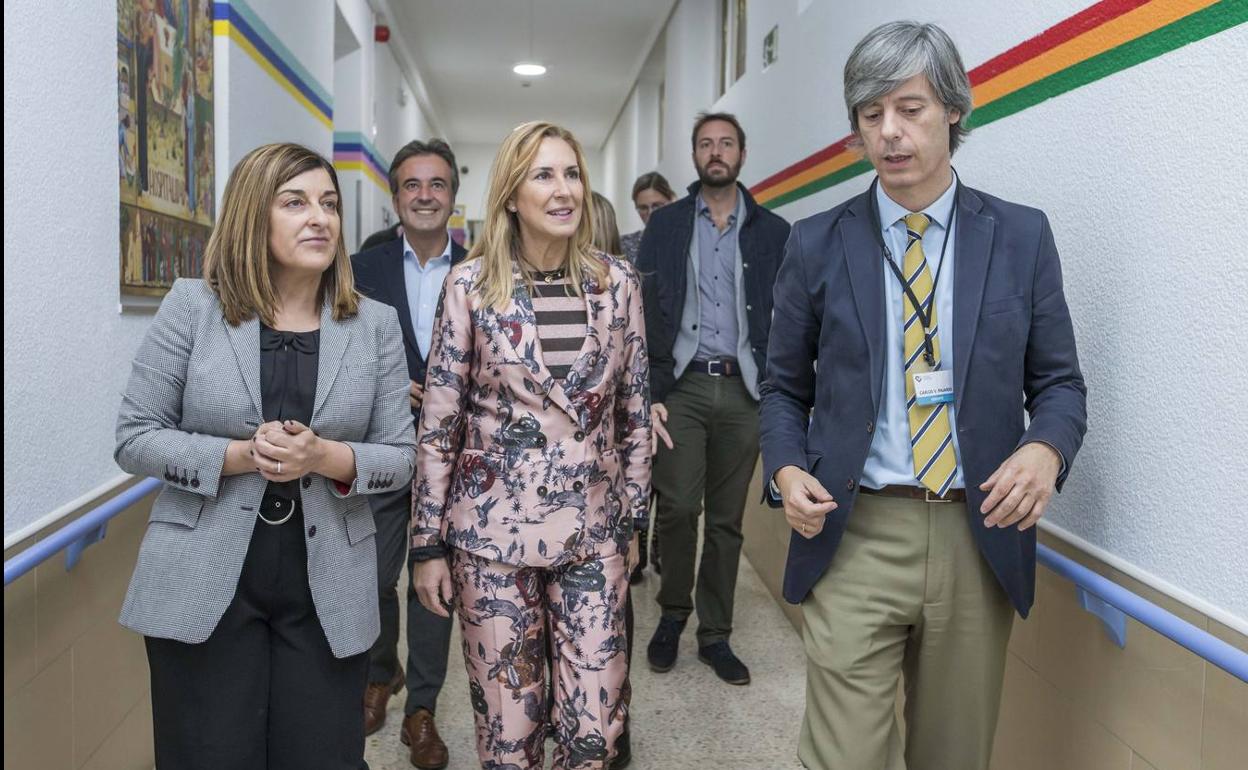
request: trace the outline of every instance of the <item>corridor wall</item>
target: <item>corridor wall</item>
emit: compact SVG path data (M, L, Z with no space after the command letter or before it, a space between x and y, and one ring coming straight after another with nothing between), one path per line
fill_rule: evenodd
M982 0L959 0L939 6L908 0L884 6L822 2L748 3L746 73L715 100L720 25L716 1L682 0L666 28L666 115L659 165L676 187L693 179L688 132L696 111L712 108L737 113L747 132L748 157L741 178L761 200L791 221L817 213L865 189L872 178L839 143L851 132L842 95L842 67L851 48L868 30L890 19L912 18L939 23L952 35L976 81L977 127L953 161L966 185L1045 210L1053 223L1090 398L1088 437L1066 489L1049 511L1049 522L1151 576L1150 582L1213 614L1248 619L1248 564L1238 481L1248 475L1248 458L1239 439L1248 429L1248 384L1235 351L1244 327L1236 298L1248 295L1248 263L1234 258L1227 238L1248 200L1232 135L1248 121L1242 62L1248 39L1248 4L1233 0L1164 0L1004 4ZM631 128L622 120L607 141L610 177L627 180L643 170L624 143ZM762 69L763 37L778 28L779 60ZM985 62L1003 75L993 82Z

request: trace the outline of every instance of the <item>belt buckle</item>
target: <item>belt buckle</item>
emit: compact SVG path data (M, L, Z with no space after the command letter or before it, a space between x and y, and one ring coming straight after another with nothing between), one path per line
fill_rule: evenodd
M723 362L718 360L708 360L707 372L709 376L716 377L721 377L725 376L723 369ZM714 371L717 366L719 367L719 371Z
M924 487L925 498L924 499L926 503L946 503L953 502L938 495L934 495L930 489Z

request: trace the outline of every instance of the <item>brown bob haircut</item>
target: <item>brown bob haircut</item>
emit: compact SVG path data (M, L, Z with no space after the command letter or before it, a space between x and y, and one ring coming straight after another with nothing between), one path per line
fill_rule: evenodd
M341 201L341 190L333 165L314 151L296 144L280 143L261 146L248 153L233 169L226 185L219 218L205 249L203 278L218 296L226 321L234 327L257 316L267 325L274 326L278 302L270 271L269 235L272 206L282 185L306 172L322 168L327 172ZM355 290L351 265L340 226L333 261L323 273L318 296L319 304L332 304L334 320L341 321L358 313L359 297Z

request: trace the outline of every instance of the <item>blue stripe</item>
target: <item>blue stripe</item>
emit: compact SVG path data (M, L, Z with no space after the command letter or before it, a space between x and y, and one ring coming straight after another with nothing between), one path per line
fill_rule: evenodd
M327 95L303 69L295 57L257 17L238 0L232 0L228 3L214 3L214 20L227 21L241 33L271 65L281 73L307 99L328 118L332 120L332 109ZM271 45L266 38L274 38Z
M343 142L335 141L333 147L334 152L353 152L357 151L362 152L365 156L383 175L388 173L388 165L383 163L379 156L374 149L365 144L357 142Z
M951 443L951 434L947 436L938 449L932 456L921 472L915 478L921 482L924 476L935 462L941 455L946 447Z
M916 446L928 428L933 422L944 407L944 403L939 403L928 417L927 421L924 423L916 434L911 440L911 444L912 448Z

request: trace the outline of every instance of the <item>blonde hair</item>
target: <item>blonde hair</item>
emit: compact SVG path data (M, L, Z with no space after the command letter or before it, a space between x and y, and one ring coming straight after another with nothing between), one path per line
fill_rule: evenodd
M594 248L606 254L620 256L623 252L614 207L607 198L600 193L594 192L592 196L594 201L593 244Z
M591 277L601 284L607 279L606 264L593 253L593 223L595 212L585 159L580 145L570 131L548 122L536 121L523 124L514 129L503 142L492 166L481 236L473 246L468 258L481 260L481 269L475 285L485 306L500 310L510 301L515 290L514 265L520 262L522 255L519 214L508 210L507 205L524 181L544 139L557 138L567 142L574 151L584 191L582 215L570 244L566 269L572 289L579 297L583 281ZM527 271L521 271L526 286L532 293L533 287Z
M320 168L328 173L341 202L341 191L333 165L314 151L296 144L281 143L261 146L248 153L233 169L226 186L218 220L205 249L203 277L217 295L228 323L234 327L257 316L267 325L274 326L278 305L278 297L271 278L269 243L271 208L281 186L303 173ZM340 226L333 262L322 274L318 303L330 302L333 307L333 319L340 321L358 313L359 297L355 290L351 265Z

